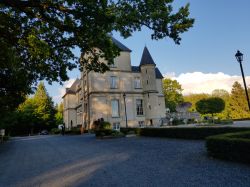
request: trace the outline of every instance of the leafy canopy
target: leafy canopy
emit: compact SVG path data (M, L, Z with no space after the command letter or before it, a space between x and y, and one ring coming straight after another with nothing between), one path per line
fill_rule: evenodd
M131 36L133 32L138 31L144 26L152 30L151 38L156 40L168 37L174 40L175 44L179 44L181 40L180 34L186 31L193 26L194 19L189 18L189 4L180 8L175 14L172 7L173 0L137 0L133 1L129 0L122 0L118 1L112 0L88 1L76 0L60 0L54 1L48 0L28 1L16 0L0 0L0 35L2 42L9 44L11 48L14 48L16 53L27 70L28 74L34 79L45 79L50 82L53 81L64 81L68 78L66 72L68 68L70 70L76 66L78 60L71 50L78 46L82 52L89 52L93 53L95 57L91 59L91 64L86 66L88 70L93 70L102 72L108 69L106 65L98 61L100 56L112 63L115 56L119 55L119 50L113 44L109 34L113 31L117 31L125 38ZM95 47L99 48L101 51L94 50ZM86 60L81 63L87 63L90 61Z
M230 98L229 103L230 114L233 119L237 119L248 118L250 117L250 115L247 102L245 93L244 89L239 82L236 81L233 85L232 87L231 94Z
M196 109L199 113L204 114L211 114L213 115L215 113L219 113L223 111L225 107L225 103L224 100L218 97L209 97L211 98L202 99L196 103Z
M181 92L183 91L183 90L180 84L175 80L169 79L170 78L165 78L163 81L163 91L165 99L165 103L166 107L170 109L171 112L175 112L176 110L176 106L184 101L183 96Z
M85 1L79 0L38 0L34 1L28 0L0 0L0 44L1 48L0 53L0 113L12 111L24 100L26 95L32 92L31 86L41 80L46 80L50 83L56 81L61 83L68 79L67 71L77 67L84 67L88 71L93 70L99 72L103 72L108 70L108 65L100 61L100 58L105 58L109 64L113 63L113 59L119 54L119 49L113 45L110 34L114 31L118 32L125 38L131 36L133 32L140 31L143 26L152 30L151 38L156 40L164 38L171 38L176 44L180 44L181 39L180 35L193 26L194 19L189 18L189 4L182 7L177 11L173 12L172 4L174 0L122 0L118 1L114 0ZM90 53L87 59L84 58L78 59L74 54L72 49L79 48L82 53ZM94 50L97 48L101 50Z

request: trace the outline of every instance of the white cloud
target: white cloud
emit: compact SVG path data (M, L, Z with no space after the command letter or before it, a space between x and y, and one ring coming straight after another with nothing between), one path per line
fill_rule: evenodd
M242 84L243 84L242 78L243 77L234 75L232 76L221 72L215 73L207 73L197 72L193 72L191 73L183 73L177 76L167 76L170 75L176 75L173 73L169 73L165 74L165 77L177 80L182 86L183 90L183 94L186 95L192 93L208 93L210 94L213 90L218 89L223 89L228 91L229 93L231 90L232 86L235 81L237 81ZM250 83L250 76L247 76L246 80L248 86Z
M69 79L69 80L64 82L63 86L60 86L57 91L57 94L54 96L53 97L54 102L59 103L62 101L62 97L65 93L66 92L66 88L72 87L71 86L74 82L76 79Z

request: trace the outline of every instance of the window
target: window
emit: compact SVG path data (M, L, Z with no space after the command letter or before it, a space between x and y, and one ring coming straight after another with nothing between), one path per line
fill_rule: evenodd
M142 99L136 99L136 107L137 115L143 115L143 103Z
M119 122L115 122L114 124L113 122L113 126L112 129L118 131L120 131L120 123Z
M136 89L141 88L141 81L139 77L136 77L134 81L134 88L138 88Z
M111 100L111 111L112 109L111 113L112 117L119 117L119 101L117 100Z
M138 124L140 128L143 128L144 126L144 121L138 121Z
M147 83L148 85L148 80L146 81Z
M111 76L110 79L110 88L114 89L118 88L118 78L114 76Z

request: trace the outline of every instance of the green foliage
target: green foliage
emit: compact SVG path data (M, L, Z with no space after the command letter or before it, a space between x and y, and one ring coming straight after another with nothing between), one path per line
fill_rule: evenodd
M204 114L212 114L212 117L214 113L219 113L224 110L225 106L225 104L224 100L218 97L209 97L211 98L203 99L202 99L196 103L196 109L199 113Z
M193 26L194 19L189 18L189 3L178 10L173 11L172 4L174 2L168 0L150 1L141 0L137 1L127 1L129 0L115 1L111 0L105 1L83 1L77 0L55 1L46 0L42 1L12 1L4 0L0 2L0 35L2 39L17 51L17 56L20 56L22 62L29 64L27 71L34 79L38 78L42 79L46 78L49 81L67 80L66 70L76 67L77 60L72 51L73 48L78 47L83 51L89 51L95 56L90 59L92 63L90 65L85 60L87 70L104 71L109 68L97 58L103 57L111 63L115 56L119 55L119 50L113 44L109 35L113 31L117 31L125 38L131 36L133 32L141 30L142 26L146 27L152 31L151 38L157 40L167 37L173 39L176 44L179 44L181 39L180 35ZM96 47L102 50L100 51L92 50Z
M61 130L57 128L52 128L50 131L51 134L60 134L61 132Z
M141 136L156 137L174 138L181 139L194 139L192 140L199 139L204 139L209 136L221 134L226 133L238 132L243 131L250 131L250 128L246 128L226 127L199 127L185 128L181 128L177 127L175 128L171 127L173 128L139 128L135 129L133 128L131 129L137 132L136 134ZM125 132L130 131L130 128L121 128L121 132Z
M111 129L111 124L108 122L105 121L101 123L100 129L106 129L104 130L108 129Z
M66 129L65 134L72 135L80 135L81 134L81 130L80 127L74 127L69 130L67 130Z
M208 98L209 97L211 96L209 94L205 94L203 93L201 94L191 94L184 96L184 102L190 102L192 105L190 109L188 110L192 111L196 111L196 109L195 105L199 100Z
M172 5L173 1L166 0L152 1L147 1L143 0L133 1L126 0L116 1L111 0L105 1L86 1L76 0L54 1L49 0L37 1L17 1L1 0L0 5L0 89L0 118L15 110L17 106L25 100L25 96L32 93L32 86L41 80L45 80L50 83L56 81L61 83L68 79L67 71L77 67L100 72L104 72L109 69L109 65L113 63L113 59L118 56L120 51L114 44L110 35L114 31L118 32L125 38L131 36L133 32L140 31L142 27L146 27L152 31L151 38L156 40L164 38L171 38L176 44L180 44L181 38L181 34L187 31L193 26L194 19L189 18L189 3L178 10L173 10ZM85 52L85 58L78 59L73 52L74 48L79 48L81 52ZM100 58L108 60L106 65Z
M234 133L224 134L213 136L206 138L206 145L209 156L210 155L216 158L224 159L228 160L241 162L250 163L250 131L246 131L248 132L242 132Z
M183 91L180 84L175 80L169 79L170 78L165 78L163 81L163 91L165 99L165 103L166 107L170 109L171 112L175 112L176 111L176 107L179 103L183 102L183 97L181 92Z
M230 115L232 119L250 118L250 113L248 107L247 101L246 99L245 92L242 86L237 81L233 84L231 92L231 96L229 102Z
M56 125L63 124L63 103L58 104L60 105L56 105L55 109L56 107L55 121L56 119Z
M17 55L15 49L11 47L11 45L7 43L2 39L0 34L0 44L1 48L0 53L0 105L0 119L3 119L6 115L10 115L7 113L13 112L18 106L21 103L25 100L26 95L32 93L32 89L31 87L32 81L29 80L30 77L27 75L26 70L22 65L21 60ZM0 20L0 31L1 29L1 20L2 22L1 17ZM2 120L0 122L0 126L3 125Z
M220 119L231 119L230 112L229 103L230 99L230 95L226 90L220 89L215 89L212 93L212 95L210 96L215 97L219 97L223 99L225 103L225 108L221 113L217 113L216 116Z
M184 124L183 120L175 118L174 118L172 122L172 126L173 124L174 126Z
M36 133L44 129L48 129L48 130L54 127L55 127L55 112L52 100L47 93L45 87L43 83L40 83L36 92L34 96L35 97L27 98L25 102L20 105L19 106L17 111L11 113L7 116L5 117L3 121L5 129L12 135L24 135Z

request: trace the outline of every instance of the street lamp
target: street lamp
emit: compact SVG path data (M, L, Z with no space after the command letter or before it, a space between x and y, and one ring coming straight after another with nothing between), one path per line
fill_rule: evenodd
M243 54L238 50L236 54L235 55L236 58L240 65L242 75L245 91L247 100L249 109L250 111L250 106L248 92L247 90L245 78L242 65L243 58Z
M126 107L126 103L125 98L126 100L126 95L127 94L123 93L124 102L125 114L126 124L126 128L128 128L127 119L127 114Z

